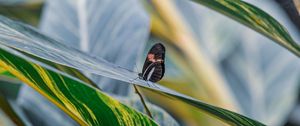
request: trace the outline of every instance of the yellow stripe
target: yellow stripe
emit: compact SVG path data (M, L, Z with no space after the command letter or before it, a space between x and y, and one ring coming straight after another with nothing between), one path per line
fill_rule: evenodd
M51 97L49 95L39 88L26 77L20 72L10 65L5 62L1 60L0 61L0 67L1 67L8 71L15 76L25 83L32 87L33 88L48 99L49 100L61 109L69 115L76 121L81 125L89 125L86 122L77 116L75 115L78 115L68 110L69 108L68 106L66 110L66 107L62 105L54 99ZM42 68L39 70L44 69L39 66L31 64L36 68ZM47 80L47 83L51 83L51 79L50 81L49 78L47 78L43 77ZM46 76L46 75L47 74L43 75Z
M0 73L4 73L8 71L0 67Z

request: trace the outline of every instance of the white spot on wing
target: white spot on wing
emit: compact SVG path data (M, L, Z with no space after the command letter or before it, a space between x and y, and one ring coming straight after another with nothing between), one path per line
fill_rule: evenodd
M149 73L147 77L147 81L150 79L155 69L155 67L153 67Z

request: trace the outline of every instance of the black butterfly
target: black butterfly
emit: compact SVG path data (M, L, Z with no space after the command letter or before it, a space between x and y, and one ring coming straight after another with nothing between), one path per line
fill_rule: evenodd
M148 53L145 61L143 67L142 73L139 73L139 77L140 77L144 80L154 82L156 82L162 79L164 75L165 70L165 66L164 62L165 58L165 46L160 43L156 43L158 44L153 45L149 52Z

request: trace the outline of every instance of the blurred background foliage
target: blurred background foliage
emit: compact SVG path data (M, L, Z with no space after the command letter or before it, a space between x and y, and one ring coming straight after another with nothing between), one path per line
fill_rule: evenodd
M14 19L20 20L25 23L30 24L34 26L37 26L39 22L40 16L42 9L43 5L43 1L41 0L1 0L0 3L0 10L1 14L11 18Z
M166 70L166 75L160 84L182 93L215 105L235 111L269 125L300 125L300 106L299 102L300 64L299 59L286 49L276 44L271 40L223 15L194 2L183 0L176 0L164 3L154 0L150 3L133 0L101 1L86 3L88 8L80 2L53 0L49 1L33 0L0 0L0 14L33 25L49 36L62 41L95 57L101 57L120 66L137 71L141 71L143 61L147 51L153 43L160 42L164 43L167 49ZM35 91L26 85L21 86L19 81L1 77L0 90L5 99L1 97L0 102L4 107L8 100L11 106L3 110L14 109L12 115L17 114L25 124L42 125L67 125L77 125L74 121L50 102L46 100ZM299 43L299 2L295 0L282 0L266 1L244 0L247 2L265 11L282 24L288 31L294 40ZM169 101L151 92L143 90L148 100L164 109L182 125L225 125L224 123L213 118L205 113L199 113L194 109L175 100ZM174 35L171 40L162 36L171 32L167 29L157 32L161 22L170 23L164 17L165 12L177 23L177 28L195 41L197 50L196 61L202 65L191 62L179 46L184 46L175 42L183 38ZM90 79L106 92L116 95L120 100L129 99L130 103L135 105L137 109L143 110L137 97L130 86L118 84L123 82L93 75L87 74ZM202 71L194 71L195 67L202 66ZM208 83L218 85L210 88ZM10 124L13 122L4 122L4 124ZM107 44L107 42L114 42L114 44Z

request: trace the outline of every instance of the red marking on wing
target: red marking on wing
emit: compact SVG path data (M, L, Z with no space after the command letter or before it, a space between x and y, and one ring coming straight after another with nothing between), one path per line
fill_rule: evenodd
M153 54L148 54L147 57L149 61L154 62L155 62L155 55Z

